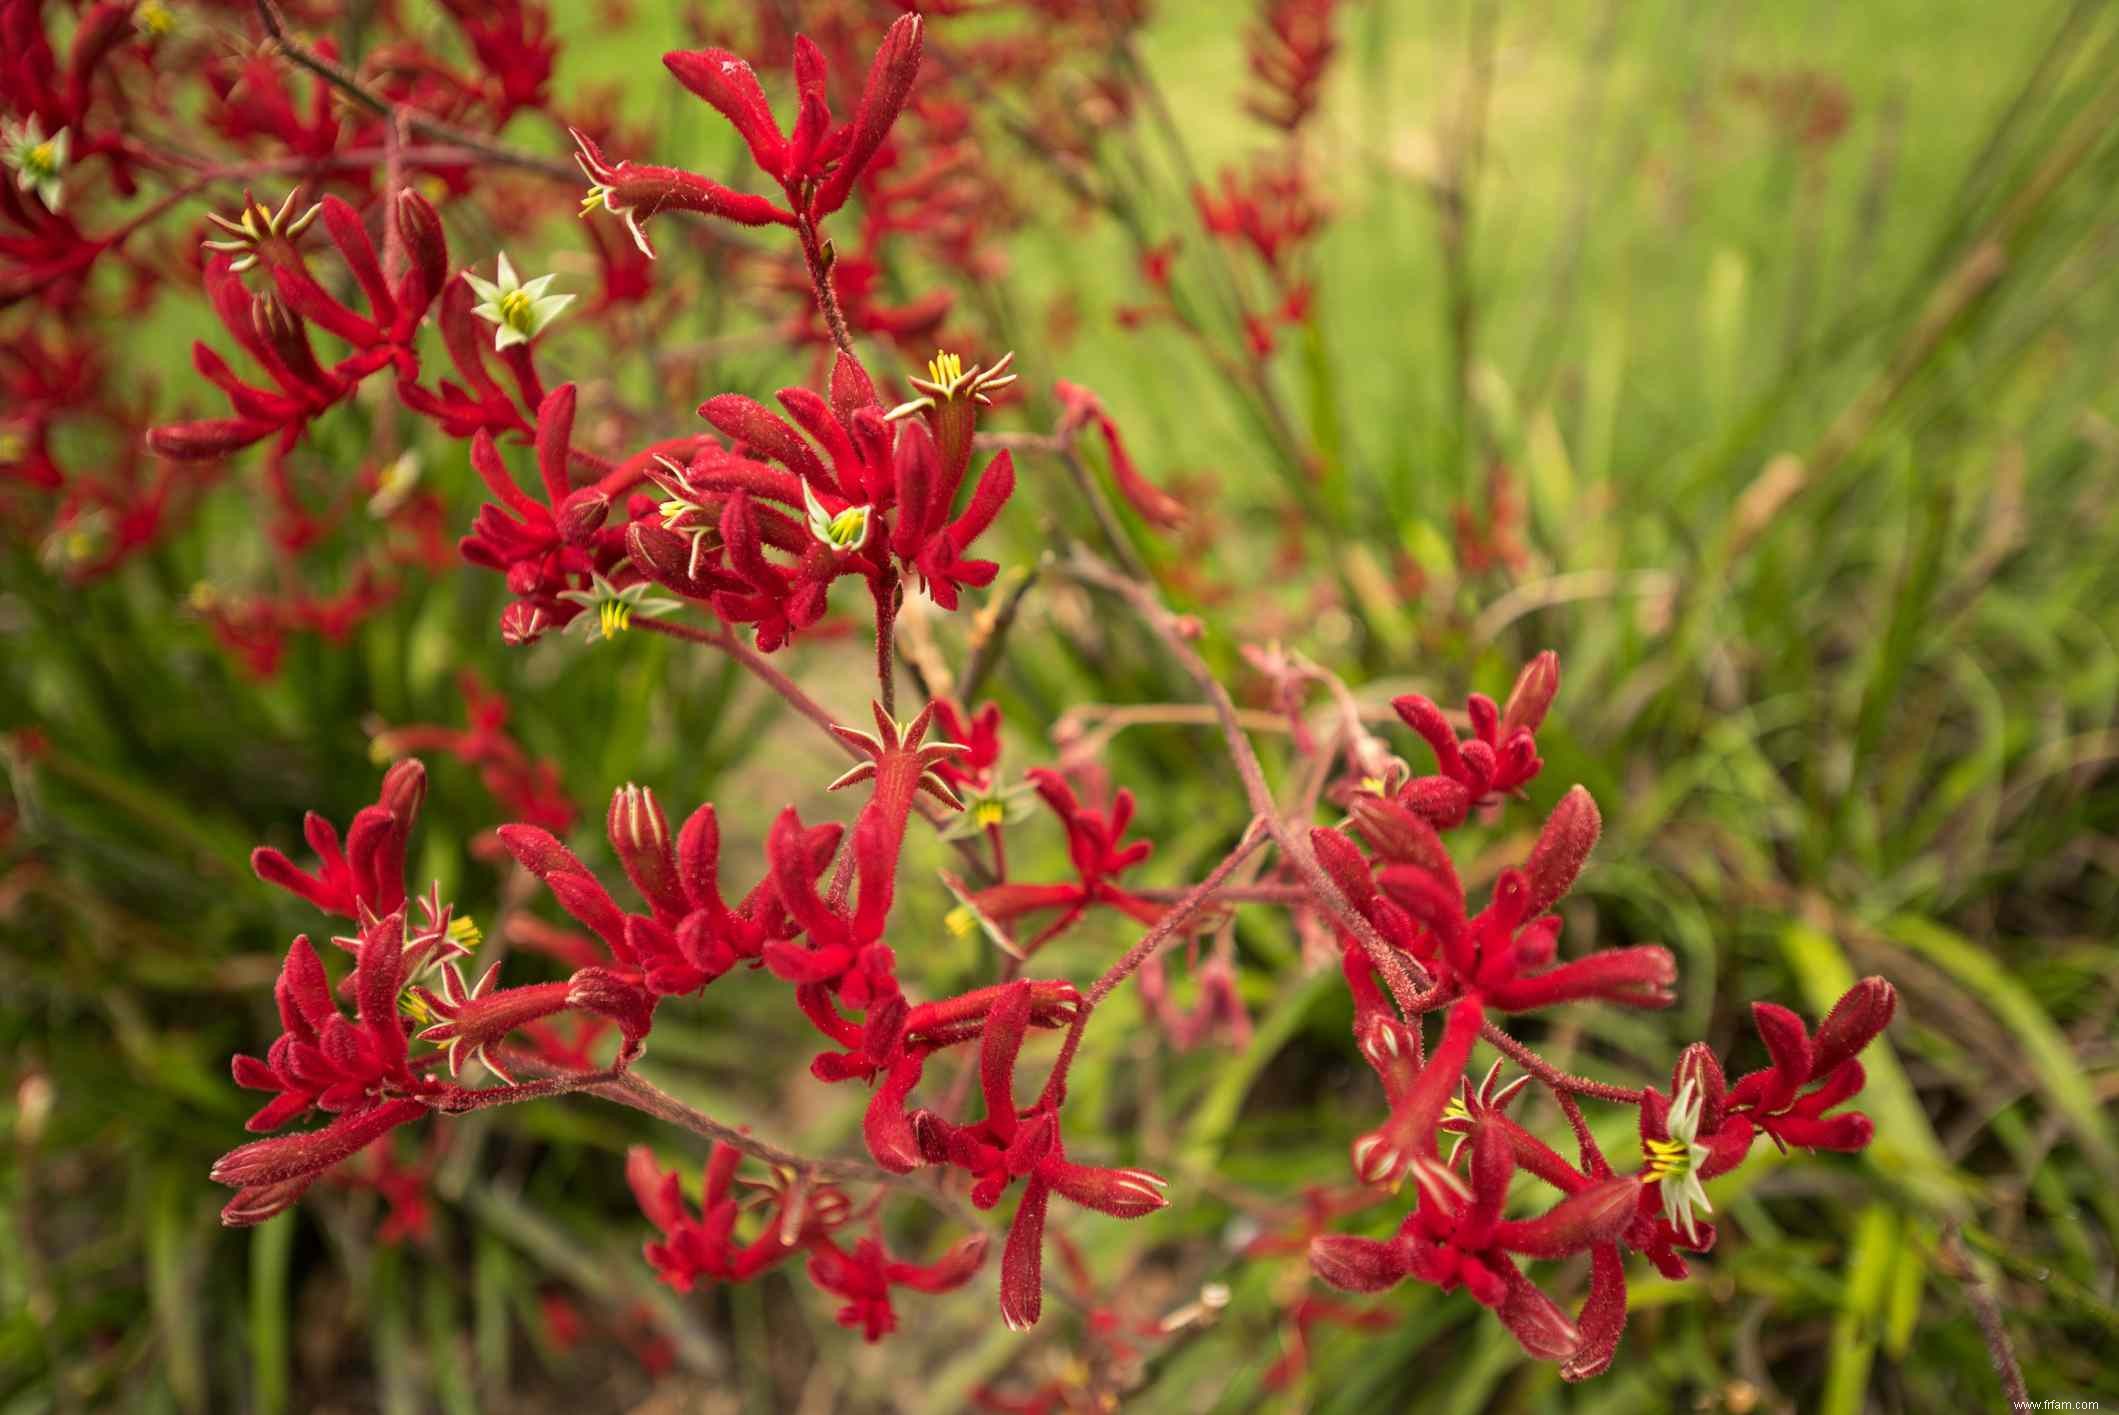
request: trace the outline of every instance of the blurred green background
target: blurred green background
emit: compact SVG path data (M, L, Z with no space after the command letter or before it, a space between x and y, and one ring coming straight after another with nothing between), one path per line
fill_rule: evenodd
M1239 682L1238 643L1279 638L1343 670L1365 699L1502 690L1530 652L1558 648L1565 673L1532 803L1466 840L1473 878L1517 857L1544 808L1578 780L1603 804L1607 835L1570 907L1566 949L1662 940L1681 958L1678 1007L1647 1016L1578 1010L1526 1033L1569 1068L1640 1085L1696 1037L1756 1065L1748 1002L1776 998L1814 1018L1859 974L1891 976L1903 1003L1863 1098L1879 1136L1866 1155L1755 1163L1713 1188L1722 1242L1684 1285L1635 1276L1636 1317L1610 1374L1570 1389L1465 1298L1401 1289L1381 1332L1318 1327L1306 1384L1267 1393L1300 1263L1238 1260L1240 1193L1287 1198L1341 1169L1376 1104L1334 975L1308 975L1279 913L1247 910L1237 933L1255 1045L1172 1052L1122 992L1088 1035L1073 1104L1085 1153L1165 1168L1178 1201L1151 1221L1069 1223L1092 1271L1142 1321L1221 1280L1234 1298L1211 1330L1151 1351L1128 1409L1930 1411L2002 1407L1965 1284L1988 1283L2005 1310L2034 1398L2119 1399L2119 1151L2111 1105L2119 1089L2119 314L2110 277L2119 243L2119 17L2108 4L1367 1L1339 6L1340 58L1303 152L1335 216L1316 253L1312 310L1255 382L1231 378L1177 329L1115 318L1145 300L1139 247L1181 237L1175 291L1233 349L1226 289L1257 274L1218 256L1183 200L1191 180L1277 146L1240 108L1249 7L1164 0L1136 53L1153 94L1085 169L1114 209L1076 202L1044 154L996 130L987 143L1029 210L998 277L909 268L894 280L964 284L957 321L984 348L1013 347L1033 397L1010 426L1044 427L1055 377L1096 388L1156 481L1188 488L1196 529L1175 544L1126 519L1131 547L1210 628L1202 648ZM718 657L648 636L502 650L495 577L468 571L408 594L345 646L298 641L273 680L244 677L184 607L195 582L242 583L261 557L241 480L230 481L187 533L112 579L73 586L14 544L0 563L0 720L11 730L0 873L0 1032L10 1107L0 1159L0 1410L933 1409L1060 1376L1079 1312L1054 1311L1033 1351L992 1321L992 1271L950 1298L906 1300L894 1343L862 1350L798 1279L676 1297L653 1284L619 1158L638 1117L578 1100L453 1122L426 1241L378 1245L376 1195L320 1186L299 1210L252 1232L222 1232L206 1170L251 1109L226 1061L269 1040L279 954L317 919L248 874L253 843L295 848L304 808L342 822L374 793L373 724L462 721L454 674L468 665L512 696L523 742L564 765L589 863L618 878L594 827L614 785L648 782L674 812L715 799L733 860L747 862L780 803L830 815L834 760ZM696 1005L663 1009L644 1072L682 1096L812 1153L855 1149L858 1106L803 1074L809 1044L765 978L731 977ZM1151 640L1050 576L1030 592L991 690L1009 714L1011 769L1052 760L1052 727L1082 705L1191 700ZM1198 728L1145 725L1116 735L1105 761L1139 796L1156 885L1196 879L1244 826L1241 790ZM684 31L647 4L622 28L563 6L560 87L617 80L669 159L717 171L729 139L653 62ZM804 380L802 359L739 348L685 389L600 354L596 329L558 326L544 363L688 431L698 398ZM490 920L503 884L464 844L502 819L470 771L438 761L411 872ZM1094 526L1056 464L1033 459L994 538L1013 567ZM991 956L942 929L939 887L907 900L899 958L923 996L990 977ZM1456 508L1481 522L1496 465L1521 503L1510 556L1467 559ZM140 388L181 388L190 310L165 307L138 352ZM868 694L829 641L781 662L843 717ZM1051 971L1089 979L1129 938L1103 921L1046 955ZM1064 844L1042 818L1010 835L1022 878L1057 877ZM428 458L462 525L480 499L457 446ZM319 427L318 465L364 456L367 411ZM740 333L744 320L706 297L668 343ZM932 1253L943 1237L893 1209L896 1240ZM476 224L451 227L458 261L486 258ZM700 1151L662 1133L661 1155L695 1173ZM923 836L908 879L944 862Z

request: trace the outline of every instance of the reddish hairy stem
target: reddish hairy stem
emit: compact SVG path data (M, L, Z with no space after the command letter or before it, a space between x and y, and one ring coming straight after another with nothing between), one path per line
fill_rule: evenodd
M1064 1102L1066 1078L1089 1019L1096 1006L1170 939L1216 894L1225 879L1270 836L1259 830L1261 819L1254 816L1238 845L1198 884L1171 906L1128 952L1107 969L1083 997L1045 1086L1039 1105L1057 1106Z
M1401 1012L1409 1018L1419 1014L1422 990L1430 983L1425 971L1399 954L1351 904L1314 858L1306 841L1281 818L1257 755L1242 728L1235 705L1155 591L1078 550L1067 566L1076 577L1119 594L1158 636L1214 708L1230 755L1255 813L1264 818L1283 857L1292 863L1313 897L1359 942L1379 971Z
M897 1175L867 1161L852 1159L818 1159L798 1154L757 1138L747 1130L718 1121L630 1072L571 1073L529 1054L510 1050L505 1054L507 1064L526 1073L571 1082L569 1089L578 1089L639 1111L702 1137L728 1145L767 1164L799 1174L815 1181L831 1183L864 1182L910 1191L977 1230L985 1227L966 1204L911 1175Z
M847 323L831 282L830 267L812 221L804 215L796 225L820 312L824 319L834 344L845 357L858 363Z
M1562 1072L1494 1023L1488 1020L1481 1029L1483 1038L1517 1062L1560 1097L1586 1096L1615 1103L1638 1106L1643 1102L1645 1092L1640 1089L1629 1089Z

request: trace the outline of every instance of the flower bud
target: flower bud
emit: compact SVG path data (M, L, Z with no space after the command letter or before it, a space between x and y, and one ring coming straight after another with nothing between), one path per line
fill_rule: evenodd
M1600 835L1601 818L1592 796L1578 784L1566 793L1548 818L1523 870L1529 885L1526 907L1529 914L1543 913L1570 890Z
M1814 1040L1811 1068L1811 1076L1826 1075L1862 1051L1889 1023L1895 1011L1897 996L1892 984L1880 977L1872 976L1860 981L1841 997L1820 1025Z
M1519 1221L1505 1221L1496 1226L1494 1241L1499 1247L1534 1258L1560 1258L1580 1252L1598 1243L1613 1241L1626 1229L1638 1208L1641 1186L1635 1178L1622 1175L1607 1179L1571 1195L1539 1218Z
M1075 1203L1121 1219L1138 1218L1167 1206L1166 1180L1146 1170L1091 1167L1060 1161L1046 1165L1043 1171L1054 1190Z
M499 622L501 638L506 646L517 647L536 641L551 627L551 618L543 609L519 600L508 605L502 611Z
M408 268L397 292L401 315L414 319L424 311L446 284L449 261L446 239L437 211L424 197L409 187L399 191L396 212L397 227L408 259Z
M1558 655L1548 650L1537 655L1521 670L1509 695L1497 731L1499 739L1505 741L1519 729L1535 732L1541 725L1557 692L1560 678Z
M273 431L272 424L244 418L193 421L150 428L146 438L148 449L157 455L179 461L208 461L228 456L259 441Z
M1670 1094L1676 1095L1683 1091L1688 1082L1694 1086L1701 1098L1700 1133L1711 1133L1721 1128L1727 1091L1726 1075L1718 1058L1706 1042L1697 1042L1686 1047L1673 1067Z
M720 49L667 52L662 60L671 73L691 91L711 104L742 136L760 170L777 181L786 171L787 144L751 66L736 55Z
M1381 1292L1396 1286L1411 1270L1409 1256L1400 1242L1326 1233L1312 1239L1309 1248L1309 1260L1313 1272L1326 1283L1342 1290L1365 1293Z
M674 847L665 815L651 790L629 782L614 793L606 818L607 835L626 873L643 899L649 903L660 923L672 924L690 910L679 880Z
M570 493L560 505L556 519L560 537L567 544L578 548L587 546L607 518L611 503L608 495L595 487L585 487Z
M818 193L813 214L826 216L844 204L855 180L881 146L911 93L921 60L924 38L923 20L916 14L904 15L888 31L874 59L852 122L846 150Z

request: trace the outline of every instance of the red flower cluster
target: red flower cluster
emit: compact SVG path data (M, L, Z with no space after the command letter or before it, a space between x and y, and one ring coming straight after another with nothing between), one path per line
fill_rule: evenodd
M1700 1182L1737 1166L1761 1131L1785 1146L1848 1151L1864 1147L1873 1129L1860 1113L1825 1114L1860 1092L1864 1075L1855 1055L1881 1032L1896 1004L1890 984L1871 977L1842 998L1814 1040L1793 1013L1763 1002L1753 1009L1774 1065L1727 1087L1719 1060L1701 1043L1685 1051L1673 1075L1672 1096L1575 1081L1527 1059L1528 1074L1500 1086L1500 1061L1474 1089L1464 1070L1492 1012L1517 1012L1585 999L1646 1008L1669 1004L1676 962L1657 945L1612 949L1555 965L1561 920L1547 911L1574 885L1601 832L1600 816L1586 789L1573 787L1553 810L1523 866L1499 871L1487 907L1470 915L1456 870L1438 834L1534 780L1542 764L1535 739L1560 682L1556 657L1543 653L1523 670L1504 710L1478 694L1466 705L1474 739L1462 743L1438 707L1416 694L1395 700L1397 714L1429 743L1440 771L1350 802L1355 838L1321 827L1310 836L1319 861L1355 913L1387 947L1416 964L1426 981L1417 1011L1448 1009L1438 1046L1424 1057L1417 1016L1394 1016L1372 955L1353 932L1340 931L1360 1050L1381 1079L1389 1112L1384 1124L1352 1141L1352 1169L1363 1184L1392 1185L1411 1172L1419 1201L1389 1240L1326 1234L1311 1243L1312 1266L1327 1283L1353 1291L1378 1292L1411 1276L1450 1292L1461 1286L1496 1313L1531 1356L1558 1362L1567 1379L1583 1379L1608 1367L1626 1321L1623 1248L1634 1248L1674 1279L1687 1272L1676 1246L1704 1252L1714 1231L1693 1216L1708 1203ZM1616 1173L1574 1111L1570 1113L1583 1154L1573 1165L1507 1116L1507 1107L1533 1077L1574 1105L1576 1093L1638 1105L1645 1162L1635 1174ZM1578 1319L1569 1317L1522 1274L1518 1258L1556 1258L1590 1252L1593 1286ZM1561 1192L1560 1202L1535 1220L1504 1219L1509 1186L1519 1167ZM1434 1157L1442 1130L1463 1136L1448 1163ZM1469 1149L1468 1172L1455 1163Z
M953 611L1000 572L973 550L1012 498L1013 451L978 461L983 414L1015 383L1011 355L972 365L940 352L898 397L856 355L855 333L927 337L949 314L947 290L889 297L884 242L917 237L946 268L975 274L996 203L962 93L921 73L947 4L883 22L835 9L814 40L761 11L754 51L793 73L793 123L782 126L753 67L722 46L665 55L670 73L732 124L770 191L604 154L639 143L550 99L556 45L542 5L447 3L475 69L394 43L350 71L318 45L305 93L270 53L199 58L213 133L297 181L276 211L253 200L211 232L202 290L252 374L200 344L193 365L227 400L227 415L141 428L105 391L96 349L10 335L1 464L10 486L54 496L75 573L118 563L206 473L75 477L55 457L76 423L119 429L140 453L204 468L264 443L258 491L285 592L197 600L212 631L261 672L295 631L341 637L435 558L447 502L422 489L405 428L460 442L489 497L457 544L462 560L504 577L508 644L574 625L608 637L651 626L736 657L855 757L833 790L861 790L849 824L775 816L743 890L724 887L721 820L706 803L674 827L650 789L615 791L603 832L632 890L622 902L561 838L575 818L556 771L508 734L509 703L468 679L464 729L414 723L378 735L378 754L444 751L472 765L511 817L492 838L585 932L517 916L505 928L544 977L504 987L498 964L462 970L479 934L439 892L407 889L407 846L427 788L420 763L401 759L344 833L311 814L312 868L260 847L255 873L351 926L344 977L297 937L275 987L281 1032L261 1057L236 1057L235 1080L268 1096L249 1128L272 1132L316 1113L318 1128L245 1143L215 1165L232 1225L281 1213L325 1173L386 1189L415 1232L423 1168L395 1163L391 1135L423 1117L588 1091L717 1137L696 1211L644 1148L628 1159L654 1269L674 1287L749 1280L797 1255L844 1325L874 1341L895 1328L894 1289L945 1292L972 1277L992 1240L976 1230L924 1265L884 1247L880 1202L899 1186L963 1220L1018 1193L1000 1261L999 1314L1015 1329L1040 1319L1051 1199L1134 1220L1167 1204L1157 1173L1073 1159L1063 1125L1069 1071L1095 1009L1131 975L1175 1044L1248 1036L1234 948L1215 949L1191 1013L1172 1003L1160 950L1229 904L1280 906L1343 961L1360 1053L1381 1081L1384 1117L1349 1145L1363 1205L1410 1173L1417 1200L1387 1237L1321 1231L1353 1205L1313 1203L1302 1245L1325 1282L1371 1293L1414 1279L1490 1306L1529 1352L1579 1379L1609 1364L1625 1323L1628 1250L1675 1278L1714 1240L1703 1182L1740 1164L1755 1142L1847 1152L1867 1144L1859 1053L1889 1022L1896 996L1877 978L1858 984L1816 1030L1763 1002L1753 1012L1770 1064L1731 1083L1704 1042L1679 1057L1668 1096L1564 1075L1501 1029L1509 1015L1585 1000L1648 1008L1671 1002L1675 959L1655 945L1560 957L1560 915L1603 829L1586 790L1561 796L1527 855L1474 904L1442 833L1495 817L1541 773L1538 739L1560 680L1553 654L1528 664L1504 706L1471 696L1468 739L1424 696L1393 704L1434 755L1435 771L1409 780L1332 676L1297 655L1258 651L1317 784L1347 780L1345 829L1282 820L1226 696L1214 696L1259 820L1204 884L1162 893L1137 882L1154 842L1132 838L1136 798L1095 771L1002 773L1000 714L934 696L902 722L894 711L897 618L909 591ZM543 175L552 164L479 134L527 111L571 128L595 209L620 216L639 252L595 227L602 311L653 326L645 222L677 210L760 230L696 226L707 247L808 297L769 329L817 352L816 387L781 388L777 411L734 391L698 405L708 430L660 437L540 370L545 330L574 297L495 258L456 268L437 205L485 199L498 230L521 231L496 169ZM140 65L147 112L190 112L154 41L124 42L130 5L86 5L62 65L34 0L0 0L11 177L0 189L0 297L70 316L90 308L89 267L124 250L155 211L90 236L69 212L130 196L140 171L195 167L142 141L111 94L113 66ZM660 1008L739 969L772 977L822 1040L812 1077L867 1086L862 1160L805 1161L695 1113L631 1075ZM1258 397L1279 330L1309 317L1309 254L1325 216L1304 164L1284 154L1195 196L1214 258L1248 263L1270 298L1226 309L1254 357L1232 361ZM1132 7L1036 0L1028 36L966 28L946 68L1021 84L1064 172L1131 106L1123 84L1070 89L1064 114L1035 76L1083 33L1121 54ZM964 809L962 914L999 944L998 981L933 998L909 996L893 921L912 816L945 826ZM818 625L841 578L861 579L876 612L874 732L841 725L737 637L742 625L768 653ZM1331 49L1332 4L1268 2L1251 51L1267 120L1292 136L1314 112ZM1053 434L1015 444L1066 457L1093 430L1123 499L1153 533L1208 524L1138 470L1114 417L1088 389L1056 381ZM1100 909L1145 931L1094 983L1024 975L1024 963ZM1017 793L1034 793L1065 834L1072 879L1012 878L1000 836ZM323 487L302 457L323 419L372 415L377 467ZM1217 1304L1141 1326L1088 1302L1092 1339L1115 1369ZM1641 1160L1614 1166L1579 1114L1583 1097L1638 1108ZM1380 1315L1308 1293L1284 1305L1293 1374L1316 1323L1373 1327ZM1570 1160L1509 1115L1533 1081L1554 1095L1579 1147ZM1588 1253L1589 1296L1572 1316L1526 1275L1524 1264ZM961 1094L918 1097L933 1059L954 1051L978 1080L982 1113L960 1115ZM1143 252L1166 313L1206 340L1163 246ZM1116 579L1181 655L1199 626L1161 611L1153 586ZM1348 724L1327 744L1301 720L1304 694L1330 683ZM1017 1075L1033 1030L1065 1034L1035 1093ZM1511 1218L1508 1191L1522 1173L1559 1193L1540 1214ZM1269 834L1280 847L1274 874L1230 879ZM859 231L843 251L821 228L858 202ZM327 273L302 244L318 221L336 254ZM1475 1086L1467 1069L1482 1043L1503 1055ZM536 466L534 490L509 470L515 443ZM746 1154L772 1171L737 1197ZM342 590L311 588L327 551ZM355 490L383 532L358 534Z

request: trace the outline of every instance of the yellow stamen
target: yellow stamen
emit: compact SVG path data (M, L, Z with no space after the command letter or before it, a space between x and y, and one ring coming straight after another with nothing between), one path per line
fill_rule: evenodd
M471 916L456 916L451 919L447 929L447 936L454 943L466 949L475 949L482 941L482 931Z
M968 937L979 925L974 911L968 906L960 906L948 912L945 916L945 925L953 937L961 938Z
M1648 1156L1648 1173L1656 1180L1682 1176L1690 1172L1692 1167L1690 1146L1680 1140L1646 1140Z
M929 381L946 387L962 378L962 362L960 356L946 351L938 351L935 357L928 362Z
M611 639L629 628L632 615L632 606L616 600L604 602L600 611L600 628L603 639Z
M987 799L976 802L972 807L973 818L976 824L983 828L990 828L1003 824L1006 814L1006 805L999 800Z
M527 293L521 290L514 290L503 294L498 303L499 311L507 325L525 333L530 332L533 318L533 301Z

